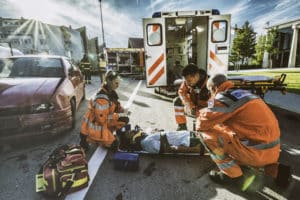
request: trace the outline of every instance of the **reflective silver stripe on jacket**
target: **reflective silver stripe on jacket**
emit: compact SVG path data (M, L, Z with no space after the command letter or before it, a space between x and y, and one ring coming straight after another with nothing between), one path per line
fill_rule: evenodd
M236 164L232 159L231 161L223 163L218 163L217 165L221 170L225 170L232 167L236 165Z
M94 104L95 109L102 111L105 110L109 109L109 104L108 103L103 105L101 105L96 102Z
M113 119L113 114L109 114L108 117L109 124Z
M219 155L215 154L212 152L211 151L210 155L213 160L223 160L227 158L225 155Z
M217 100L225 104L227 106L225 107L220 107L216 106L208 109L213 112L218 112L227 113L232 112L242 106L246 103L252 100L261 98L249 92L245 92L246 95L241 98L236 100L232 99L227 96L225 96L225 93L218 93L215 98L215 100ZM238 90L241 91L243 90ZM235 91L231 92L232 93ZM230 93L229 95L231 95ZM233 97L234 99L234 96Z
M83 121L86 122L89 128L97 131L102 131L103 127L101 126L96 125L91 122L85 117L83 117Z
M247 141L245 141L240 142L246 146L251 147L252 147L259 150L271 149L272 148L279 144L280 144L280 139L278 139L274 141L269 143L264 143L253 145L248 145L246 144L250 141L245 140Z
M105 94L100 94L96 95L94 100L99 99L107 99L105 100L109 101L109 99L107 95Z
M99 94L94 98L93 105L96 109L97 109L101 111L104 110L108 109L110 105L110 101L107 95L105 94ZM100 105L95 101L98 99L104 99L108 101L109 102L108 104Z

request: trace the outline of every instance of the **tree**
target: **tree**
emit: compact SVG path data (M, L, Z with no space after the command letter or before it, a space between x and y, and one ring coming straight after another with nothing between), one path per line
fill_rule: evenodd
M278 44L279 37L278 30L273 28L267 32L267 34L265 44L265 50L268 52L269 56L269 67L272 68L273 62L272 62L274 55L278 53L279 50L277 46L276 48L276 44Z
M231 51L231 55L230 60L239 59L242 61L242 64L248 64L248 62L249 58L253 58L255 53L255 47L256 41L255 43L256 38L256 34L248 21L246 21L242 27L243 28L237 29L236 27L236 37L234 38L233 45Z
M265 48L266 42L266 35L260 35L258 38L257 43L255 47L256 52L255 57L256 64L261 65L262 65L262 64L264 53L266 50L266 46Z

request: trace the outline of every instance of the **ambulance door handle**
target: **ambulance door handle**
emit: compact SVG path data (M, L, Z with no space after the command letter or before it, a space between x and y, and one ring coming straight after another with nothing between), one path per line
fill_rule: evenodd
M152 57L146 54L145 57L147 59Z

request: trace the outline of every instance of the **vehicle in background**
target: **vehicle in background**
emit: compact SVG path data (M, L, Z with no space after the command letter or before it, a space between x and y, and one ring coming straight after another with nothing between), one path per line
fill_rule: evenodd
M83 76L79 68L72 63L69 58L58 56L25 55L23 56L14 56L0 59L0 143L6 143L13 140L29 138L36 136L48 134L56 134L75 126L75 115L81 101L85 96L85 86Z
M171 96L176 95L178 86L174 86L174 72L175 64L183 66L192 63L207 71L209 75L217 73L222 73L226 74L228 69L228 59L229 55L231 14L220 15L218 10L213 9L211 10L177 11L175 12L158 12L153 14L151 18L144 18L143 21L145 56L146 80L148 87L156 87L156 92Z
M4 58L9 56L24 55L22 52L17 49L13 48L6 47L0 46L0 58Z
M119 72L122 76L123 75L142 74L144 70L144 53L143 49L139 48L107 48L106 51L107 57L107 66L108 70L111 70Z
M177 78L180 77L182 68L189 63L193 63L207 71L208 75L212 75L218 73L227 74L230 49L231 21L231 14L222 14L216 9L210 10L179 11L173 12L157 12L152 15L152 18L143 18L144 45L145 51L145 66L147 87L154 87L156 93L171 97L177 96L178 89L183 80ZM234 82L236 88L249 90L263 98L265 93L269 90L280 90L284 95L286 88L285 79L287 75L283 74L279 77L253 76L233 76L228 78Z

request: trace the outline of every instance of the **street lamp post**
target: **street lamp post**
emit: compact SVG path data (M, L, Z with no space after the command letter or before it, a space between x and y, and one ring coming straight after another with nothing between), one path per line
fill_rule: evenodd
M100 5L100 16L101 20L102 36L102 40L103 44L102 48L104 63L107 59L106 58L106 46L104 32L103 18L102 9L102 0L98 0ZM101 82L102 84L104 80L104 75L106 71L106 66L103 70L102 67L103 69L102 65L99 70Z
M102 10L102 0L99 0L100 6L100 13L101 19L102 33L103 47L104 48L106 48L105 38L104 33L103 19Z

